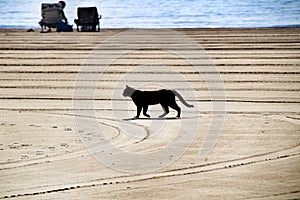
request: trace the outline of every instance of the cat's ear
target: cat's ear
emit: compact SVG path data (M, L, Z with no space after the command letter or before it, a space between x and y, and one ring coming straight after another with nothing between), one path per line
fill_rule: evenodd
M126 84L126 88L129 88L128 84L127 86Z

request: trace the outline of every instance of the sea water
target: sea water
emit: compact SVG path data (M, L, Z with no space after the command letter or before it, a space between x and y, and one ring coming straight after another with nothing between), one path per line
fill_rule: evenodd
M67 5L65 9L65 13L68 19L70 24L74 24L74 19L77 18L77 7L83 7L96 6L99 12L102 16L100 23L102 28L180 28L184 27L191 28L214 27L275 27L300 26L300 0L71 0L66 0ZM47 0L0 0L0 28L34 28L39 27L38 23L41 18L41 3L55 3L59 1Z

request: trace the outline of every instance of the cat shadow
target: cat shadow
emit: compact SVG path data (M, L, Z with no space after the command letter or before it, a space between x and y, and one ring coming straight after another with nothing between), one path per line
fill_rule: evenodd
M141 120L179 120L183 118L171 117L162 118L156 117L158 118L151 118L141 117L139 118L132 118L122 119L125 121Z
M176 120L189 119L193 119L198 118L197 116L193 116L191 117L179 117L181 118L173 117L167 117L159 118L161 117L151 118L141 117L137 119L138 118L128 118L122 120L126 121L141 120L165 120L163 121L172 120Z

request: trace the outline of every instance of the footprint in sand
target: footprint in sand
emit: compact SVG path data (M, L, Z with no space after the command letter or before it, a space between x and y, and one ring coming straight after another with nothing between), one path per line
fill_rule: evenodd
M21 147L25 148L23 147L29 147L33 145L31 144L21 144Z
M36 155L40 156L44 155L44 152L42 151L37 151Z
M65 128L65 131L71 132L73 130L70 128Z
M23 160L29 159L29 156L27 155L22 155L21 158Z
M61 143L60 146L63 147L68 148L70 146L66 143Z
M27 126L34 127L40 128L41 126L42 125L37 125L31 124Z
M7 146L11 149L19 149L21 147L17 144L19 143L15 143Z
M54 151L56 147L54 146L49 146L48 149L52 151Z

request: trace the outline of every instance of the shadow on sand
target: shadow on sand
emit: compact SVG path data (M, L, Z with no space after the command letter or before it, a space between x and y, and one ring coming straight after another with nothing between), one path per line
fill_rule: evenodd
M172 117L158 118L160 117L152 118L141 117L139 118L127 118L122 120L126 121L141 120L176 120L189 119L193 119L197 117L182 117L178 118L176 117Z
M132 118L122 119L125 121L140 120L170 120L183 119L181 118L173 117L159 118L160 117L154 118L146 118L140 117L142 118Z

